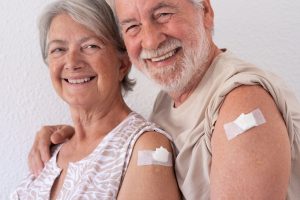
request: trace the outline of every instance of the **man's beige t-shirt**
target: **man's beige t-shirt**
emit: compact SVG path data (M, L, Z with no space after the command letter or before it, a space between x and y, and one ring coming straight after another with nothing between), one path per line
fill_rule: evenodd
M263 71L250 64L236 58L228 52L224 52L217 56L196 89L190 97L181 105L177 108L173 107L174 103L170 97L164 92L160 92L155 102L153 113L150 120L158 124L164 129L171 134L175 143L178 153L176 160L176 173L179 186L185 198L189 200L198 200L209 199L210 189L210 183L211 147L211 138L218 115L219 109L225 96L232 90L241 85L260 85L270 93L282 115L288 129L292 155L292 164L290 181L287 198L292 200L296 199L300 199L300 107L299 103L295 97L275 75Z

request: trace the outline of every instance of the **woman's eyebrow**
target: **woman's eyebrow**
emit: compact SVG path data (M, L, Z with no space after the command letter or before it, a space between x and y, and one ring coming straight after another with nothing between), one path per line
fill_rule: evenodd
M50 40L48 44L46 45L49 46L52 44L57 44L55 43L60 44L66 44L67 42L63 40L59 39L53 39L55 40Z
M79 40L80 44L81 43L94 39L98 40L98 38L97 37L89 36L88 37L84 37Z
M48 51L50 46L54 44L62 45L66 45L68 43L66 41L59 39L53 39L55 40L50 40L46 45L46 50Z

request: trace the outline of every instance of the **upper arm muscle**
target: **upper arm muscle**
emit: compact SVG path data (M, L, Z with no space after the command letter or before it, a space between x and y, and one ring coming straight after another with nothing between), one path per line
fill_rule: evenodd
M225 99L220 111L219 115L212 138L212 156L211 179L211 199L217 199L285 199L289 176L291 157L287 130L283 120L272 98L265 90L258 86L240 86L229 93ZM250 129L231 140L227 140L223 125L236 119L242 113L249 113L257 108L261 110L266 120L266 123Z
M118 196L118 199L127 199L136 200L141 199L145 200L158 199L170 199L174 200L179 199L179 192L173 168L164 166L156 165L138 166L137 163L138 156L138 151L143 150L153 150L162 146L168 150L172 155L172 148L170 142L164 135L153 132L148 132L141 135L134 147L131 159Z

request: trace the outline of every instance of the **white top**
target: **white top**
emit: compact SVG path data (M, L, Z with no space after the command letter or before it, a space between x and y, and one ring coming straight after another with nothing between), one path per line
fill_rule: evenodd
M83 159L79 161L69 163L69 164L63 185L57 197L58 200L64 200L73 199L71 200L84 199L111 200L116 199L124 176L127 169L134 145L137 140L144 132L151 131L155 131L159 134L163 134L170 139L168 135L154 124L145 120L142 116L134 112L133 112L108 134L104 138L94 150L93 152ZM51 158L39 176L36 179L33 174L29 174L11 196L11 199L42 200L50 199L50 192L55 180L61 174L61 170L57 165L57 155L62 145L60 145L55 148Z

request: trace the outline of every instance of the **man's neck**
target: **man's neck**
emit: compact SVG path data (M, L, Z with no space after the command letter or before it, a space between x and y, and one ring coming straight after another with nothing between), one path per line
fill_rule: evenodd
M214 45L212 48L208 61L204 66L200 66L202 67L204 72L198 78L193 81L182 91L178 93L179 92L171 92L167 94L173 99L175 108L180 106L182 104L187 100L189 96L191 96L204 76L208 69L211 65L213 61L222 51L218 47Z

